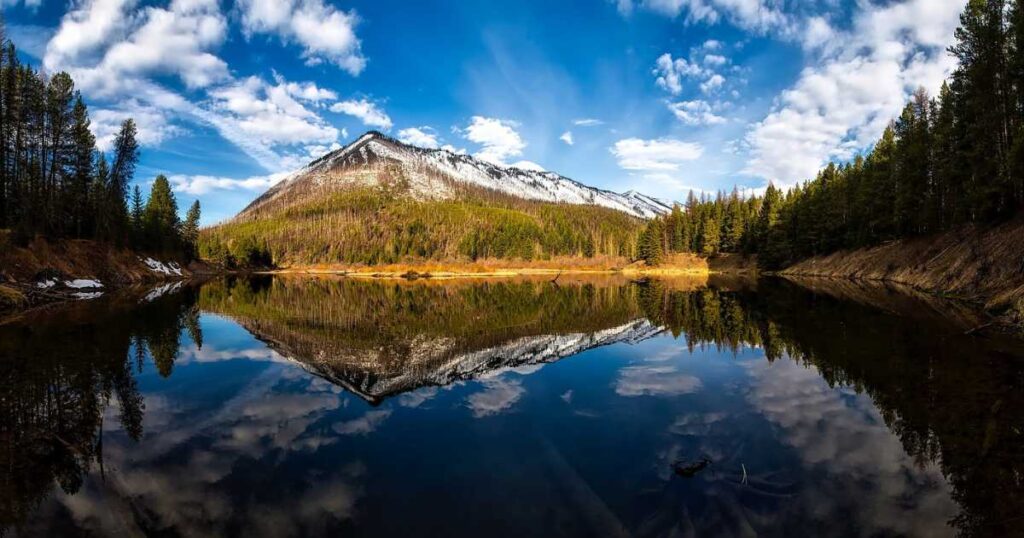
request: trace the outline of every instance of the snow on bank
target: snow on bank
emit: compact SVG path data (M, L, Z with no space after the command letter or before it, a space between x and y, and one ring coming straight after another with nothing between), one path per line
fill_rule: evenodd
M152 258L148 257L144 259L139 258L154 272L167 275L182 276L182 271L176 262L172 262L165 264Z
M76 279L74 280L69 280L64 282L64 285L69 288L80 289L92 289L103 288L104 286L100 281L89 279Z
M74 298L78 300L89 300L96 299L102 296L104 292L78 292L73 294Z
M151 302L165 295L176 292L183 286L183 282L179 281L171 284L165 284L151 290L140 302Z
M48 289L53 287L57 284L57 280L49 279L36 283L36 287L40 289Z

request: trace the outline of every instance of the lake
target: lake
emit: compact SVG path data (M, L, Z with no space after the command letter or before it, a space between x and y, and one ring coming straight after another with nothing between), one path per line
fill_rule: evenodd
M48 309L0 325L0 535L21 536L755 536L1007 536L1021 533L1024 515L1024 352L1015 340L970 332L981 320L967 308L891 289L852 284L716 278L637 281L605 276L496 280L412 281L260 276L161 286Z

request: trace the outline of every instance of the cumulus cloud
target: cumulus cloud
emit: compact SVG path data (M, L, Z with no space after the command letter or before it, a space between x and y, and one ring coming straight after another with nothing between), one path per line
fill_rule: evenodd
M472 411L474 417L480 418L501 413L509 409L526 393L519 379L505 380L499 378L483 381L484 390L470 395L467 400L467 404Z
M679 372L672 366L660 366L636 366L626 367L621 370L615 385L615 390L618 395L630 397L637 396L674 396L696 392L702 388L702 382L696 377Z
M333 112L346 114L360 119L367 126L388 130L392 127L392 121L388 115L376 104L364 98L356 100L348 100L335 103L329 108Z
M669 103L668 107L678 120L687 125L695 126L700 125L715 125L722 124L726 122L725 118L715 113L715 107L706 101L702 100L693 100L673 103Z
M354 10L346 12L320 0L239 0L238 7L240 11L243 30L247 35L259 33L277 34L285 43L298 43L303 49L303 56L309 64L317 64L326 61L334 64L355 76L362 72L367 62L361 51L361 44L354 30L360 20Z
M437 133L430 127L425 126L421 127L412 127L400 130L398 133L398 139L404 143L420 147L433 149L439 147L439 143Z
M271 85L256 77L250 77L210 91L216 110L224 114L222 119L246 135L265 144L305 144L314 143L329 144L337 140L339 133L337 129L324 121L312 111L295 99L284 81Z
M656 77L656 84L673 95L679 95L683 90L682 81L687 78L703 76L705 72L703 68L683 58L673 59L671 54L665 53L656 60L656 66L654 70Z
M95 0L83 11L69 12L48 47L44 63L51 70L79 58L89 50L107 42L116 28L122 28L131 19L142 20L125 38L111 43L98 63L90 67L78 67L71 72L79 84L103 95L118 90L123 79L138 76L160 74L175 75L190 88L201 88L229 79L226 62L207 51L224 43L228 25L215 0L174 0L167 8L145 7L133 18L126 18L126 4L103 0ZM99 29L86 31L86 37L73 37L73 33L94 22L99 24ZM98 22L97 17L109 16L113 20Z
M573 135L571 131L567 131L561 135L559 139L570 146L574 145L574 140Z
M462 130L464 138L483 147L482 149L473 155L477 158L500 165L505 166L507 159L521 155L526 145L517 130L519 124L513 121L479 116L473 116L469 125Z
M620 167L627 170L648 171L673 171L678 170L681 164L698 159L703 155L703 148L700 144L669 138L650 140L645 140L637 138L630 138L617 141L610 151L615 156Z
M796 24L795 18L778 8L782 3L775 0L617 0L617 8L622 15L630 15L634 9L639 8L673 18L684 16L687 24L703 23L714 24L725 21L743 29L760 33L774 31L793 32Z
M258 77L236 78L215 52L227 39L227 19L217 0L173 0L164 7L149 6L134 0L84 0L72 4L48 43L42 60L48 71L66 70L71 73L79 87L96 103L92 120L100 149L108 148L113 127L127 115L135 118L139 126L139 139L143 145L155 145L185 132L185 123L209 125L272 174L301 165L311 146L332 147L337 141L340 131L323 120L316 111L337 98L336 92L312 82L289 81L274 71L272 82ZM309 1L301 3L276 2L272 5L287 8L290 21L298 11L334 10ZM185 87L197 93L198 100L157 83L157 77L177 77Z
M375 410L366 412L362 417L348 421L338 423L332 426L333 431L345 435L366 435L375 431L391 414L392 410Z
M135 100L130 100L116 108L95 108L90 111L91 129L96 139L96 147L102 151L109 151L117 134L120 130L123 121L130 118L134 120L138 129L137 141L144 146L156 146L166 140L182 134L186 131L179 126L174 124L168 113L162 109L140 103Z
M850 31L837 32L821 20L808 25L804 44L824 51L820 64L805 69L794 86L781 95L775 108L760 122L754 125L745 138L750 155L744 172L786 185L811 178L830 159L850 159L858 151L874 142L891 119L896 116L911 92L919 86L935 91L956 63L945 51L953 41L962 2L911 1L882 5L866 4L856 13Z
M245 178L235 178L206 175L172 175L168 178L174 191L196 196L203 195L215 190L248 190L260 192L268 189L287 177L290 173L282 172L274 174L259 176L252 176Z

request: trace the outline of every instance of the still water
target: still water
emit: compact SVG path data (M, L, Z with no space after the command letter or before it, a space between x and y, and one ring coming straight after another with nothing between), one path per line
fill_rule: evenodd
M963 334L978 321L971 312L883 289L764 280L757 282L630 281L614 278L483 281L368 281L259 276L125 293L37 313L0 326L0 535L33 536L1001 536L1020 534L1024 519L1024 354L1015 342Z

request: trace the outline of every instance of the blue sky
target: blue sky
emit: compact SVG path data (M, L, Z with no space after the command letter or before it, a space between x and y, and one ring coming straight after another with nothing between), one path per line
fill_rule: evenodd
M0 0L7 26L24 59L49 71L69 70L87 99L102 149L125 116L137 119L144 151L136 181L145 186L159 172L170 176L182 208L198 197L203 203L205 224L227 218L288 172L374 128L419 145L446 147L503 164L542 167L592 185L619 191L631 189L669 199L684 199L689 190L760 189L770 181L787 186L809 178L825 161L847 159L869 147L916 86L935 91L956 63L943 51L951 43L964 0L522 0L518 1L392 0Z

